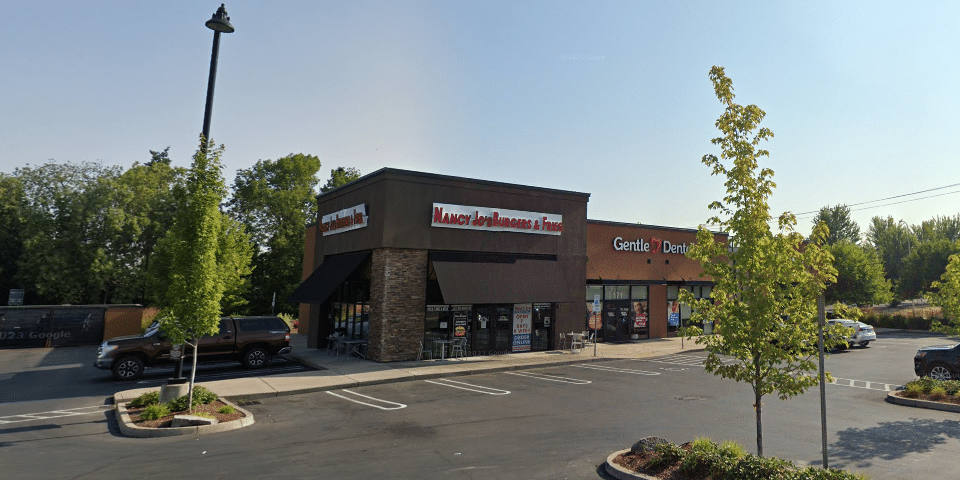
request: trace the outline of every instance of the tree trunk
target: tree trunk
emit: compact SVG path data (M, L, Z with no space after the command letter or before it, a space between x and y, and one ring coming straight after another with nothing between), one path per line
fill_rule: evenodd
M192 361L191 373L188 390L188 406L187 413L192 412L192 395L194 387L196 369L198 352L199 340L195 340L197 341L193 344L194 351Z
M757 435L757 448L758 456L763 457L762 438L761 408L761 395L755 395L755 403Z

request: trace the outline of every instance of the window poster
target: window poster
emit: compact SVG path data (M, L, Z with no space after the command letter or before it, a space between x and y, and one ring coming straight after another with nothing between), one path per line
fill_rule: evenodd
M588 301L586 304L587 309L588 323L588 328L594 330L599 330L602 326L602 319L601 314L599 310L595 310L593 306L594 304Z
M458 311L453 313L454 323L454 336L457 338L461 338L466 337L468 320L468 312Z
M515 304L513 310L513 339L512 352L531 351L532 314L532 304Z
M679 312L680 304L678 300L668 301L668 326L678 326L680 318L680 310Z
M647 315L644 301L634 301L632 307L633 305L634 317L634 328L647 328Z

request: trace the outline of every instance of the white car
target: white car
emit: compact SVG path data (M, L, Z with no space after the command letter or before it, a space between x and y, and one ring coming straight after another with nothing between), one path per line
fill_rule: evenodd
M851 333L847 340L847 344L851 347L858 345L865 348L870 342L878 340L873 326L858 321L846 319L829 319L828 324L840 324L849 328Z

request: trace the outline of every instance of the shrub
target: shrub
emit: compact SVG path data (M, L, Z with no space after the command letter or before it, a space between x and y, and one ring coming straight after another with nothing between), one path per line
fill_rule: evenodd
M761 457L749 454L742 458L727 471L723 478L731 480L767 480L781 478L785 477L784 473L794 469L793 463L785 460L773 457Z
M940 400L945 398L949 396L946 390L943 386L936 386L931 389L929 393L933 400Z
M193 393L193 404L208 404L218 399L217 395L202 386L194 386ZM187 409L188 405L188 398L187 394L170 401L168 405L171 411L183 411Z
M233 407L229 405L225 405L218 410L218 413L225 414L232 414L236 412L236 411Z
M153 404L148 406L142 411L140 415L142 419L149 420L156 420L168 415L172 412L170 410L166 404Z
M128 406L132 408L141 408L145 407L159 403L160 393L159 391L155 391L151 392L148 392L141 395L135 399L129 402Z
M911 382L906 385L902 391L901 396L909 398L914 398L918 397L924 393L922 386L915 384Z
M664 443L655 446L655 451L658 456L651 460L650 465L655 468L665 465L672 465L684 457L684 451L678 446L671 443Z

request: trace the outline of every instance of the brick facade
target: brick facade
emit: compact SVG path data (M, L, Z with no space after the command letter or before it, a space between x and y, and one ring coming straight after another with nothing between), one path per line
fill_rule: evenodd
M414 360L418 351L419 343L424 338L424 320L428 257L427 250L384 248L373 250L372 255L370 293L369 338L367 357L372 360L383 362Z

